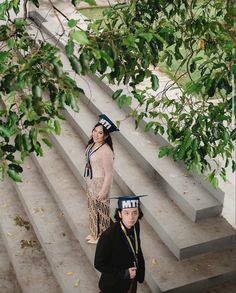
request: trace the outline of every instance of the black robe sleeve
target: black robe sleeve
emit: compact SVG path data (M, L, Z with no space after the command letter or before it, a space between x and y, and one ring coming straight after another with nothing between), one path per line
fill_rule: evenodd
M109 275L109 276L111 283L115 283L125 279L127 274L126 270L124 269L119 269L113 266L114 265L109 265L112 253L112 245L111 247L112 239L105 233L103 233L100 238L97 245L95 255L94 265L97 270L104 274Z

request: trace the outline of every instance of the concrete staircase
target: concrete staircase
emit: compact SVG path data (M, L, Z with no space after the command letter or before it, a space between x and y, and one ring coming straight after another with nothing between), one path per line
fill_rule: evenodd
M22 292L17 281L14 270L10 262L10 260L6 250L2 239L1 234L0 235L0 292L3 293L22 293Z
M159 160L156 153L163 142L141 130L134 130L133 122L126 118L127 113L116 105L110 97L111 90L96 77L88 76L84 78L76 77L76 82L86 91L80 100L80 113L76 114L67 109L63 112L66 120L62 122L62 136L51 135L50 138L54 145L52 149L45 148L43 158L32 155L24 164L24 182L19 184L6 180L0 184L0 232L17 279L23 293L28 292L62 292L66 293L79 292L84 293L97 292L98 274L93 267L95 246L86 243L85 237L88 233L88 221L87 204L83 174L84 166L84 149L92 128L97 121L98 114L106 112L114 121L125 119L121 124L121 132L113 134L115 154L115 175L111 195L132 194L149 194L142 201L142 208L144 212L144 218L141 222L141 234L143 250L146 262L146 281L138 289L138 293L177 292L201 292L210 287L235 279L235 231L221 215L223 196L221 191L214 193L211 188L201 184L201 180L197 180L182 167L168 158ZM57 31L52 14L47 14L47 21L41 24L48 40L48 33L53 37ZM15 220L16 216L20 216L26 221L30 222L30 230L16 225ZM66 69L71 69L62 51L62 60ZM21 248L22 240L28 240L32 246ZM2 289L0 284L0 293L11 293L12 288ZM40 19L40 15L32 14L36 21ZM115 202L111 201L113 214ZM42 11L42 17L48 11ZM63 41L59 44L63 49Z

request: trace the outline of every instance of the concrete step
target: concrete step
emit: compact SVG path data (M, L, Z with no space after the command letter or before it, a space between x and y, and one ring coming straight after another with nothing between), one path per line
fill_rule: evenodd
M50 191L61 210L67 222L88 258L91 264L94 265L95 245L88 244L85 238L89 233L88 220L87 198L84 190L73 175L66 164L60 156L56 148L44 150L44 157L40 158L36 156L33 156L33 160L47 185ZM139 286L139 293L150 293L150 290L145 283ZM62 176L58 177L58 170L61 170ZM99 275L98 270L97 273Z
M183 259L214 250L222 249L233 246L233 241L234 229L221 217L211 218L195 223L189 220L179 209L174 202L170 200L156 182L149 178L133 159L116 140L113 134L115 154L115 180L121 188L123 193L144 194L150 195L142 201L145 217L152 227L178 259ZM84 148L80 138L76 136L76 131L80 134L83 139L87 141L96 120L97 119L93 113L81 103L79 115L73 114L69 116L65 114L72 124L75 130L70 127L67 122L63 121L62 124L65 133L58 137L53 137L54 143L58 145L66 160L70 161L71 168L74 169L74 173L81 178L83 176L84 160Z
M142 221L141 230L143 251L145 256L146 265L149 269L149 273L145 279L152 278L150 284L153 293L154 292L183 293L200 292L207 288L218 285L227 281L234 280L236 272L235 262L236 250L229 249L224 251L212 252L206 254L193 257L185 260L179 261L172 255L152 228L144 221ZM158 287L154 285L158 283Z
M222 209L222 203L217 200L200 184L195 181L192 175L170 158L166 158L158 159L158 150L163 144L157 143L157 140L139 130L134 130L134 123L129 119L124 120L126 113L118 107L109 94L108 85L106 85L96 77L88 76L82 78L77 76L75 77L73 72L69 73L77 81L78 85L84 89L86 95L80 97L85 101L87 105L96 115L102 112L107 114L112 113L112 117L113 121L122 120L121 127L121 131L117 136L119 140L129 151L142 168L162 186L166 193L191 220L196 221L201 219L218 215ZM48 24L53 23L53 18L50 14L46 16L48 21L41 24L45 32L53 37L59 28ZM62 52L62 59L65 67L70 71L70 66L67 59ZM56 43L63 49L66 36L64 39ZM30 13L37 23L38 20L38 13ZM45 15L45 10L41 15ZM214 190L214 194L218 193ZM223 197L221 194L221 201ZM68 10L70 14L72 12Z
M14 184L17 192L41 245L50 264L55 277L63 292L68 293L74 292L78 290L83 293L92 292L96 292L98 279L92 266L88 264L88 260L78 242L74 237L66 222L63 214L58 207L44 183L35 166L29 157L24 164L24 182L19 184ZM57 175L62 181L63 179L58 172ZM68 196L65 192L64 197Z
M61 291L51 271L50 266L47 261L40 245L31 226L29 230L16 224L14 219L19 216L26 221L29 221L14 189L6 179L5 179L4 183L0 183L0 229L4 242L6 248L20 286L23 293L30 293L34 292L41 293L49 292L52 293L59 293ZM32 246L21 247L21 241L31 241ZM0 292L3 293L5 291L0 289ZM11 292L17 292L17 287L16 290ZM7 293L11 293L5 289Z
M3 293L22 293L21 289L16 278L14 270L10 262L9 256L8 255L0 232L0 292Z
M199 292L200 293L231 293L236 292L236 275L233 282L224 282L223 284L209 288L209 289Z
M234 262L234 252L230 250L211 253L196 257L188 260L178 261L167 248L146 221L142 219L141 224L141 238L143 250L146 262L146 281L152 292L195 292L200 289L209 287L231 279L235 271ZM91 262L93 262L94 252L95 247L86 243L84 239L88 232L88 223L87 202L85 193L81 186L71 172L59 153L59 151L55 149L45 149L44 153L44 157L41 158L34 156L34 161L63 213L65 218L82 247ZM71 147L69 153L76 151L72 154L73 158L71 162L67 161L71 167L74 161L74 172L78 174L80 171L75 167L83 165L82 160L79 154L81 153L80 149L73 144L73 133L69 131L69 127L62 130L65 135L63 147L67 148L66 144ZM149 292L149 289L145 286L139 286L139 292ZM112 192L120 193L118 186L114 184ZM111 215L113 215L116 203L112 200ZM58 176L58 170L61 170L61 177ZM59 145L55 146L60 149ZM65 153L63 156L66 159Z

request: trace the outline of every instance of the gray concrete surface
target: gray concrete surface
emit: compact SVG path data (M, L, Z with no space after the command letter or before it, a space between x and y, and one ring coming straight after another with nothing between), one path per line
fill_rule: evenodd
M0 292L3 293L22 293L21 289L16 278L15 272L10 262L10 260L4 245L2 237L0 232Z
M24 293L33 293L31 292L43 293L47 292L54 293L59 293L61 292L53 276L49 265L31 226L29 230L24 227L17 226L15 220L16 216L19 216L26 221L29 221L20 202L13 188L6 179L4 183L0 183L0 229L7 252L15 271L17 279L21 288ZM33 246L25 246L24 249L21 245L21 241L30 242Z
M88 262L83 250L75 238L68 226L61 211L59 209L48 190L31 159L29 157L24 166L25 170L24 175L24 182L20 184L15 184L15 187L29 219L39 240L41 245L50 264L54 275L63 292L70 293L75 291L75 284L79 278L78 290L82 293L92 292L96 292L97 288L97 279L94 268Z

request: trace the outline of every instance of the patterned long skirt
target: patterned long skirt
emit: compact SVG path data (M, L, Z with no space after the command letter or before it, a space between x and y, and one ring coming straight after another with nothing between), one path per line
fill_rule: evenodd
M100 184L91 184L88 186L87 193L88 200L89 218L89 223L90 233L96 240L109 226L110 228L110 201L109 199L102 201L97 201L96 196L100 188L98 188ZM99 183L100 179L99 181L95 183Z

